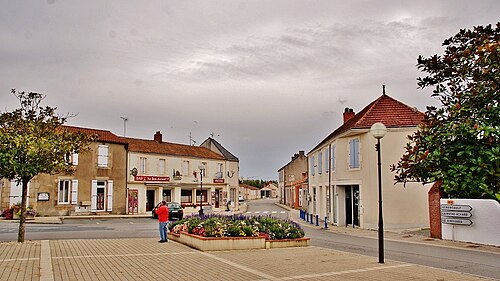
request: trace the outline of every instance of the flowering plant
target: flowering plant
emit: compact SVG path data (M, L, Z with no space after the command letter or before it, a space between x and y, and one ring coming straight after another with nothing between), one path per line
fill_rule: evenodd
M216 215L209 215L200 217L196 216L183 219L174 223L169 225L169 230L174 233L179 233L186 230L189 233L205 237L264 237L269 240L289 239L302 238L305 234L302 228L297 224L291 221L281 219L268 216L248 217L241 215L226 216Z

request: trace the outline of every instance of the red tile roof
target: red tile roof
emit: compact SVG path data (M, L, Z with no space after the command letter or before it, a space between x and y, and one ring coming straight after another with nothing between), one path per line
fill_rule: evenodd
M63 125L62 127L71 131L76 132L81 132L89 135L93 135L97 136L97 137L96 141L112 143L123 144L127 144L127 142L122 138L116 135L109 131L105 130L94 129L86 128L71 126Z
M129 145L128 148L129 151L146 153L161 154L181 156L188 156L198 158L214 159L221 160L225 160L224 156L214 152L204 147L194 146L164 142L158 142L153 140L149 140L130 138L122 138L127 141Z
M239 187L242 188L244 188L252 190L260 190L260 188L246 184L242 183L239 183Z
M369 104L358 113L334 131L320 143L310 151L313 151L328 141L351 129L369 129L375 122L381 122L388 128L415 127L423 120L424 114L416 109L405 104L387 95L384 94Z

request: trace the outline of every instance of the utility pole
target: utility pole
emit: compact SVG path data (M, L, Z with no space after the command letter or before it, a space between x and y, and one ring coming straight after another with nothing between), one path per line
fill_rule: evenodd
M189 142L191 146L193 146L197 143L196 142L192 137L191 131L189 134Z

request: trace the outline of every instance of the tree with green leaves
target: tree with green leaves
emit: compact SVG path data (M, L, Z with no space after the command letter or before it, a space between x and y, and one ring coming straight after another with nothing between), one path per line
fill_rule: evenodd
M418 78L418 86L422 89L429 87L433 89L432 97L437 97L441 104L440 107L428 106L426 112L426 118L416 132L410 136L405 153L397 164L391 167L396 173L395 181L404 183L414 181L425 183L438 182L446 195L457 198L488 198L497 199L495 195L499 193L500 185L500 111L499 103L500 95L499 89L500 75L499 69L500 35L500 22L495 26L478 26L470 30L460 30L457 34L443 42L445 49L444 55L435 55L428 58L420 56L417 65L427 76Z
M20 101L20 108L10 112L4 112L0 114L0 179L5 178L13 180L22 185L21 211L18 238L18 242L24 242L26 205L28 182L40 173L51 174L70 174L75 170L67 160L67 156L74 152L80 152L87 149L94 137L81 133L72 132L65 129L63 125L70 115L62 116L56 114L56 108L48 107L43 107L39 105L46 95L30 92L17 92L14 88L11 93Z

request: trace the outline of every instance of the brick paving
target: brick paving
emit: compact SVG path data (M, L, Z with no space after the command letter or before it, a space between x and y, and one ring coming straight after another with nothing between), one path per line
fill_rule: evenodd
M0 280L65 280L197 280L253 280L257 281L272 280L435 280L491 280L491 279L400 262L388 261L384 264L379 264L375 258L316 247L237 251L201 252L172 241L161 244L152 238L134 238L132 239L102 239L35 241L30 241L23 243L10 242L0 243Z

